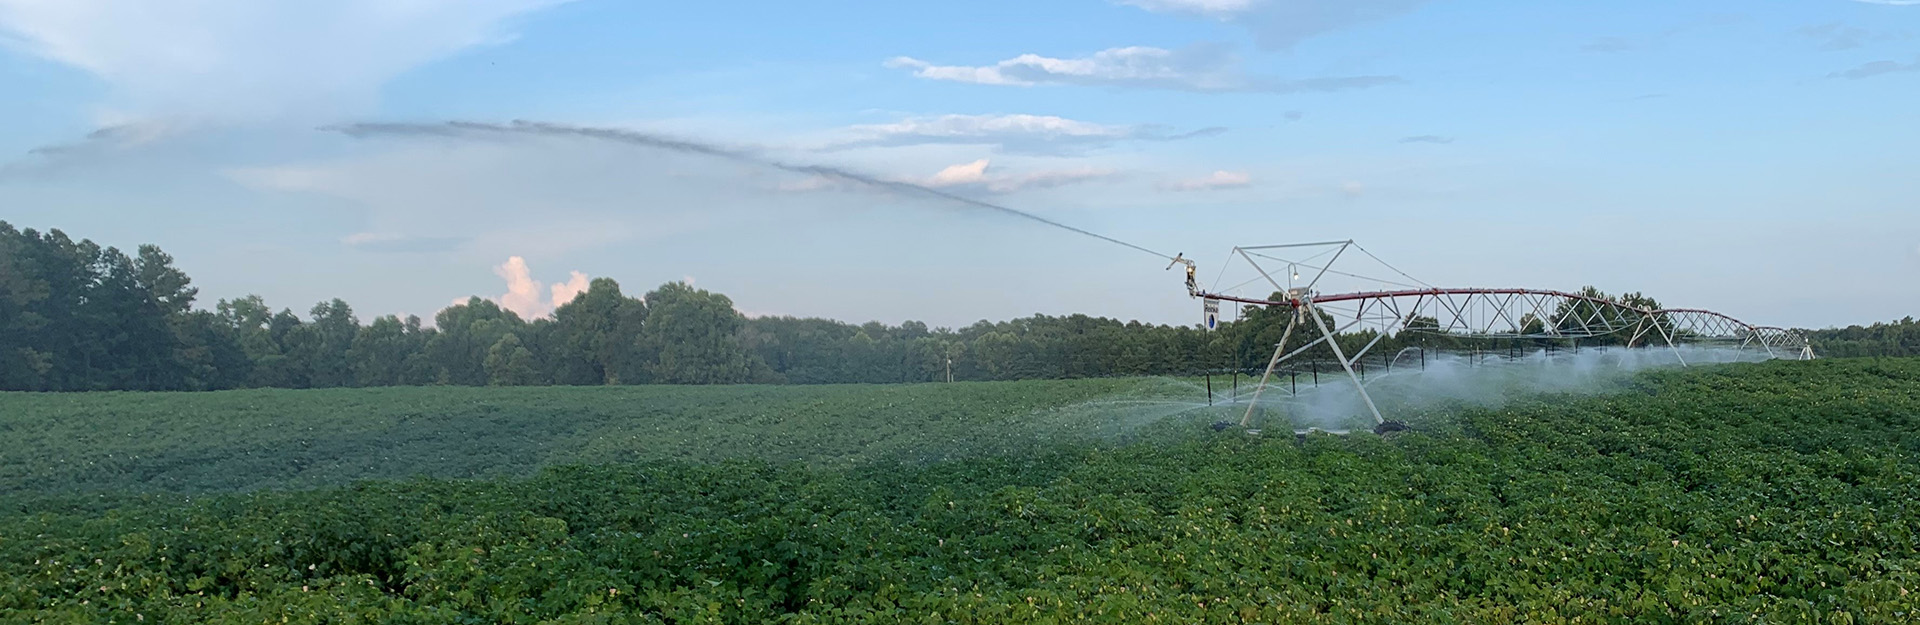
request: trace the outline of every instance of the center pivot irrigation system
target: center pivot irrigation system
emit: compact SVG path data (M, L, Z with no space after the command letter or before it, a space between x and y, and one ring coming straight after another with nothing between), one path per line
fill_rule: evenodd
M1253 274L1235 286L1200 288L1197 264L1178 254L1168 268L1185 265L1188 295L1204 301L1209 330L1217 325L1220 302L1292 310L1292 315L1239 424L1247 427L1261 394L1282 364L1325 342L1378 425L1389 426L1354 367L1383 339L1411 332L1461 339L1568 341L1577 349L1581 340L1670 351L1678 365L1688 365L1680 344L1708 344L1765 358L1811 359L1815 357L1804 333L1784 328L1752 325L1718 312L1696 309L1670 309L1641 305L1652 301L1636 296L1609 298L1590 290L1582 293L1526 288L1447 288L1425 283L1386 263L1351 240L1234 248L1219 277L1225 279L1231 267ZM1372 339L1349 354L1335 337L1369 334ZM1363 275L1349 265L1372 261L1389 279ZM1289 342L1295 334L1318 337L1290 350ZM1336 284L1360 287L1323 294L1320 287ZM1241 292L1249 289L1274 295L1254 298Z

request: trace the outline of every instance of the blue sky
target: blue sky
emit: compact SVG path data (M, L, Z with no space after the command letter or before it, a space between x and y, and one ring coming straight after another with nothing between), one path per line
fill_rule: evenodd
M527 314L542 315L584 277L612 276L633 292L682 278L732 296L742 311L957 326L984 318L1076 312L1183 324L1200 316L1163 259L989 211L733 162L591 140L526 136L349 135L329 129L358 123L535 122L668 134L792 163L830 165L1001 204L1219 267L1231 246L1351 238L1432 284L1644 291L1670 305L1712 308L1758 323L1819 327L1891 319L1920 311L1920 115L1920 7L1889 1L1521 3L1474 0L1096 0L968 3L778 2L639 3L604 0L221 1L0 0L0 219L128 247L152 241L173 253L202 289L202 304L255 292L296 311L341 296L363 316L430 313L468 294L499 298Z

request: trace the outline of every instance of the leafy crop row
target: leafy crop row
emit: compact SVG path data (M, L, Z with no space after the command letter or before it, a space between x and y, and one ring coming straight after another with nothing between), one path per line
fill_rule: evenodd
M816 466L743 461L554 467L526 479L378 481L315 491L38 500L36 511L0 517L0 622L798 623L1205 622L1665 623L1694 622L1904 623L1920 619L1920 390L1920 360L1770 362L1645 375L1628 392L1588 398L1554 397L1456 413L1414 435L1293 438L1204 433L1117 447L1061 446L1049 452L929 463Z
M203 393L0 394L0 493L151 491L198 492L343 485L359 479L395 479L422 475L451 478L527 476L544 465L658 460L703 462L734 458L840 466L900 457L928 459L1003 449L1027 439L1044 440L1077 423L1113 416L1090 409L1062 411L1091 399L1180 392L1204 399L1204 394L1162 379L1112 379L904 385L788 386L665 386L516 388L421 387L307 390L269 389Z

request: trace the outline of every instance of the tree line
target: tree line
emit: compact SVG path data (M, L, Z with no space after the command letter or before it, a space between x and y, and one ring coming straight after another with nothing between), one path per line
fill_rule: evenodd
M380 316L364 323L347 302L335 299L312 305L304 317L287 308L276 310L257 295L219 301L209 308L195 308L198 291L169 255L156 246L142 245L132 255L54 230L41 232L0 222L0 390L59 391L112 390L204 390L261 387L306 388L408 385L550 385L786 383L880 383L1104 376L1179 372L1197 368L1210 337L1196 328L1130 323L1085 316L1027 318L946 330L911 321L895 326L785 317L747 319L726 296L675 282L632 297L613 279L599 279L548 318L526 319L478 296L440 311L429 324L417 317Z
M1843 328L1833 328L1810 332L1809 337L1819 355L1834 357L1884 356L1913 357L1920 356L1920 322L1910 315L1897 321L1876 323L1867 326L1853 325Z
M526 319L478 296L440 311L429 325L417 317L380 316L363 323L347 302L335 299L315 304L303 318L290 309L273 310L259 295L219 301L210 309L194 307L198 291L161 248L143 244L132 255L54 230L40 232L0 223L0 390L55 391L116 390L206 390L263 387L300 388L413 385L528 385L889 383L1182 374L1264 367L1293 312L1250 305L1216 331L1086 316L1036 316L951 329L910 321L897 325L786 317L745 318L725 295L678 283L666 283L638 297L629 296L614 279L600 278L548 318ZM1347 354L1381 338L1373 353L1390 355L1407 346L1461 349L1468 341L1438 333L1431 319L1415 319L1415 331L1382 338L1367 330L1336 337ZM1903 325L1843 330L1849 355L1891 345L1915 346L1910 318ZM1507 340L1474 344L1485 350L1537 345L1539 341ZM1575 309L1528 324L1569 323ZM1322 343L1301 358L1331 358L1331 348ZM1628 298L1647 305L1653 301L1631 293Z

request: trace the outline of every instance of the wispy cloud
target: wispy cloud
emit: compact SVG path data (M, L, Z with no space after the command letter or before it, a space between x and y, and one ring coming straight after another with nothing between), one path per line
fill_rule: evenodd
M1836 22L1803 27L1796 32L1819 43L1819 49L1823 51L1838 51L1859 48L1871 42L1898 41L1912 38L1910 33L1899 31L1870 30Z
M1152 125L1109 125L1052 116L1018 114L1008 115L969 115L951 114L933 117L911 117L892 123L851 126L842 132L843 138L829 144L825 149L843 149L867 147L891 147L933 144L988 145L1012 152L1055 153L1102 147L1123 141L1169 141L1221 133L1223 128L1206 128L1175 134L1165 127Z
M1618 53L1663 46L1678 36L1694 31L1710 28L1727 26L1745 21L1747 17L1737 14L1709 14L1668 27L1651 34L1633 37L1613 36L1606 36L1595 38L1580 46L1580 51L1592 53Z
M1214 16L1232 16L1248 11L1259 3L1255 0L1115 0L1120 4L1133 6L1156 12L1175 12Z
M122 123L101 128L78 140L42 146L30 149L25 158L0 163L0 179L58 168L68 163L106 157L112 154L126 152L175 136L186 130L182 125L156 121Z
M725 214L708 205L734 203L751 192L717 189L704 179L687 181L671 178L671 161L634 156L618 173L609 171L610 151L532 143L476 142L456 150L434 144L408 144L344 156L221 170L224 177L246 188L266 192L265 198L304 197L314 208L337 210L353 230L305 233L327 237L347 249L364 253L442 254L441 258L469 262L513 256L556 257L612 244L675 237L726 219ZM722 173L722 168L701 168L700 172Z
M252 188L265 190L300 192L330 191L341 175L337 170L318 167L288 166L271 167L253 167L228 169L222 173L231 180ZM343 240L343 243L354 244L352 240ZM353 237L371 236L364 233Z
M910 57L898 57L885 62L886 67L908 70L924 79L1004 86L1070 85L1211 92L1255 92L1272 93L1327 92L1368 88L1402 81L1394 76L1348 76L1289 80L1243 73L1239 59L1227 45L1202 44L1176 50L1142 46L1106 49L1081 58L1058 58L1027 54L986 66L940 65Z
M1208 175L1198 178L1170 181L1158 186L1163 190L1181 192L1214 190L1246 187L1251 185L1252 179L1248 172L1216 171Z
M1450 144L1454 142L1455 138L1446 136L1432 135L1418 135L1405 137L1399 140L1399 143L1407 144L1412 143L1445 144Z
M569 0L334 0L326 2L262 2L251 0L153 1L88 0L0 0L0 43L92 73L114 88L113 104L133 116L261 120L369 107L382 83L410 69L471 47L505 41L511 37L502 25L514 17Z
M79 153L132 148L158 141L174 134L180 130L179 126L161 122L133 122L104 127L90 133L78 141L44 146L29 150L29 154L44 157L57 157Z
M470 239L463 237L431 236L411 236L397 233L383 232L361 232L342 237L341 244L361 251L387 253L429 253L450 251L457 248Z
M1853 0L1856 2L1887 6L1920 6L1920 0Z
M596 127L521 121L505 125L469 122L448 122L440 124L355 124L333 128L337 132L359 137L510 137L589 140L608 146L617 145L660 153L710 156L739 165L801 175L833 178L879 190L945 200L951 203L1022 219L1159 256L1158 252L1133 244L1046 218L1037 214L926 186L886 179L839 166L796 163L743 152L709 143L620 128Z
M1113 0L1119 4L1134 6L1151 11L1190 15L1215 19L1245 27L1263 48L1288 49L1307 39L1367 23L1396 17L1411 12L1427 0Z
M1836 78L1854 80L1869 78L1888 74L1913 72L1920 71L1920 56L1914 62L1904 63L1888 60L1876 61L1863 64L1847 70L1830 73L1827 78Z
M1112 169L1090 166L1074 168L1049 169L1017 173L1005 173L992 168L991 159L981 159L971 162L951 165L927 177L902 176L889 179L897 182L952 192L1007 194L1028 190L1051 188L1118 177L1120 173ZM823 176L813 176L798 181L782 184L781 189L791 191L850 190L866 190L870 187L835 178Z

